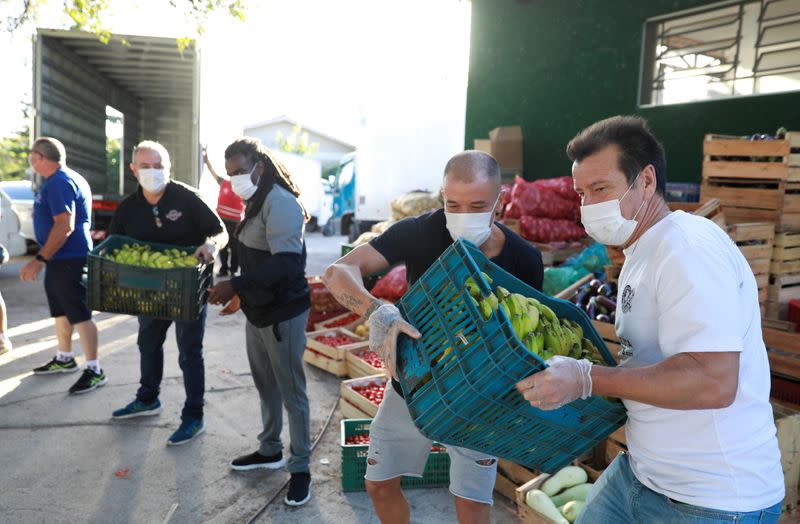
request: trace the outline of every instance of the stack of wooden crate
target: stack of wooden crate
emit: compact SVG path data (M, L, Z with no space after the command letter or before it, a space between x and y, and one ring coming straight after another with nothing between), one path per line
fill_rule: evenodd
M764 308L767 318L779 318L784 315L789 300L800 297L800 256L794 248L800 246L800 199L800 132L788 132L784 138L771 140L750 140L740 137L720 135L706 135L704 145L703 180L701 188L701 201L716 198L720 200L729 224L768 222L774 225L776 244L769 269L769 284ZM763 295L763 273L754 269ZM759 257L759 265L764 262Z
M800 299L800 232L784 232L776 234L770 272L771 274L767 305L767 318L786 318L788 304L790 300Z
M734 240L749 264L755 276L759 293L759 301L763 318L765 314L768 295L768 290L770 283L770 269L775 237L775 230L773 224L769 222L761 223L745 223L733 224L727 227L729 236Z

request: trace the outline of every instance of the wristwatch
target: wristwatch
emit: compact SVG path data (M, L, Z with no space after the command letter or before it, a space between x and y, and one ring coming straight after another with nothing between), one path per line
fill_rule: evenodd
M48 259L46 259L40 254L36 254L35 259L45 264L49 263L48 262Z

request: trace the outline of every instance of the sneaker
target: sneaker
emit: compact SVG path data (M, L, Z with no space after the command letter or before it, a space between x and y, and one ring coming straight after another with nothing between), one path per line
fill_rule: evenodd
M137 400L135 400L123 408L117 410L112 413L112 418L117 419L125 419L144 416L150 416L159 414L162 410L160 402L157 398L154 402L147 403Z
M264 468L273 470L281 468L285 466L287 461L283 457L281 452L269 457L262 455L257 451L250 454L241 456L233 460L231 464L232 469L239 471L246 471Z
M311 492L310 487L311 477L309 472L298 472L291 474L287 494L284 500L285 504L292 506L299 506L303 505L309 501L311 497Z
M69 394L81 394L86 393L104 385L109 381L103 371L97 372L90 368L86 368L79 379L69 390Z
M167 446L175 446L184 444L189 442L205 431L204 423L202 419L189 419L183 421L177 430L169 438L167 442Z
M50 362L40 367L34 368L33 373L37 375L44 375L60 373L71 373L79 370L79 367L73 357L66 361L59 361L57 357L54 357Z

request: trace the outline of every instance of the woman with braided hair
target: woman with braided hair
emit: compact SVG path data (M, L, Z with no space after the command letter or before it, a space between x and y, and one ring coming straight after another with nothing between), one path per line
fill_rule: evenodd
M246 346L253 379L260 396L263 430L258 436L259 450L237 458L231 464L233 470L278 469L288 464L281 451L282 405L287 410L290 429L291 453L287 468L292 475L284 503L294 506L305 504L310 498L310 463L311 444L309 420L309 407L302 358L305 347L305 328L310 306L310 290L305 277L306 251L304 240L304 226L309 217L298 198L300 192L287 170L257 138L244 137L230 144L225 152L225 166L234 190L246 203L245 215L237 230L241 274L210 288L209 303L226 304L222 315L232 314L241 308L246 317Z

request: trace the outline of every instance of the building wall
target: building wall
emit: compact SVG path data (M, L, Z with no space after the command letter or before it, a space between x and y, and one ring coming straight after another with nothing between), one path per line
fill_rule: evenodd
M495 126L522 124L525 137L525 172L528 179L570 174L570 165L564 151L567 143L579 130L595 121L618 114L639 114L647 118L667 150L669 180L698 182L701 175L703 135L707 133L750 134L757 131L771 133L781 125L791 130L800 129L800 92L727 99L667 106L639 108L637 103L644 19L713 3L705 0L564 0L556 2L532 0L472 0L471 42L465 137L465 147L471 148L475 138L484 138Z

